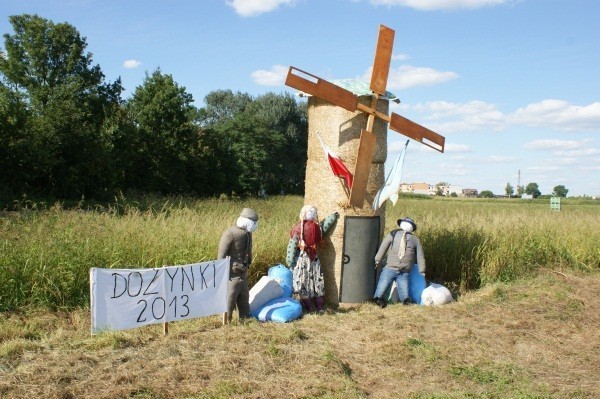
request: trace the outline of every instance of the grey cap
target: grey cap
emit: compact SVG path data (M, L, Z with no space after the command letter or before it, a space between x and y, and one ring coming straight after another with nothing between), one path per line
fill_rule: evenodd
M259 218L258 215L253 209L249 208L244 208L240 214L240 217L243 217L254 221L258 221Z

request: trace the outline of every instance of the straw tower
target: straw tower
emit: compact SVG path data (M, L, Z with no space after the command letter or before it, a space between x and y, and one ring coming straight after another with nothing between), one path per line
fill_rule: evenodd
M338 305L341 279L344 229L344 216L369 216L378 215L381 219L381 234L385 225L385 204L375 213L372 208L372 201L384 182L384 165L387 155L387 123L379 118L375 119L373 130L377 137L376 148L372 163L364 206L360 209L350 207L348 199L349 194L343 180L333 175L316 134L317 133L328 147L339 156L351 172L354 170L358 149L361 130L365 128L367 123L367 115L361 111L351 112L313 96L308 99L308 157L306 171L305 196L304 203L316 206L321 219L334 212L339 212L340 217L336 226L328 234L319 250L319 256L325 280L326 302ZM380 99L377 104L377 111L388 115L389 101ZM372 96L360 96L359 101L366 105L370 105Z

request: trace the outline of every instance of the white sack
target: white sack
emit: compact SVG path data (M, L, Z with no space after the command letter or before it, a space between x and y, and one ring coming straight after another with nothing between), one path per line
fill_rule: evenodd
M249 299L250 311L253 312L257 310L271 300L281 297L283 294L283 289L279 283L274 279L267 276L263 276L251 289L249 292Z
M452 296L450 292L447 288L443 286L438 284L433 283L423 290L421 298L421 303L427 306L447 304L453 300Z

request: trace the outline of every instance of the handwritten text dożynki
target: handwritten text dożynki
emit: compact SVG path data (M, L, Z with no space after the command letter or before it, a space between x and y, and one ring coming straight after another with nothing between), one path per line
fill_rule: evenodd
M212 262L208 264L198 264L158 269L143 272L133 271L125 273L119 272L112 273L113 283L111 300L117 300L122 297L140 298L137 303L139 310L136 323L145 323L150 318L157 320L163 320L169 311L173 318L184 318L190 314L189 294L195 291L216 288L216 264Z

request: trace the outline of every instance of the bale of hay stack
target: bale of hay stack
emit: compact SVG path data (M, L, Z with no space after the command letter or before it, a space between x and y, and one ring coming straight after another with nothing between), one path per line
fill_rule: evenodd
M336 211L341 214L336 226L328 235L319 251L319 256L325 280L326 302L338 305L342 270L342 260L344 233L344 216L380 216L381 236L385 223L385 205L374 213L372 207L373 199L385 181L384 166L387 155L387 123L377 118L374 123L373 130L377 137L375 151L371 167L364 206L360 209L350 207L348 198L349 193L343 180L333 175L318 138L317 133L326 145L340 157L350 172L354 172L361 131L367 126L367 115L359 111L351 112L315 97L310 97L308 101L308 157L306 171L305 194L305 204L311 204L317 207L321 219ZM379 112L389 114L389 100L380 99L376 107ZM358 101L370 106L372 96L361 96Z

